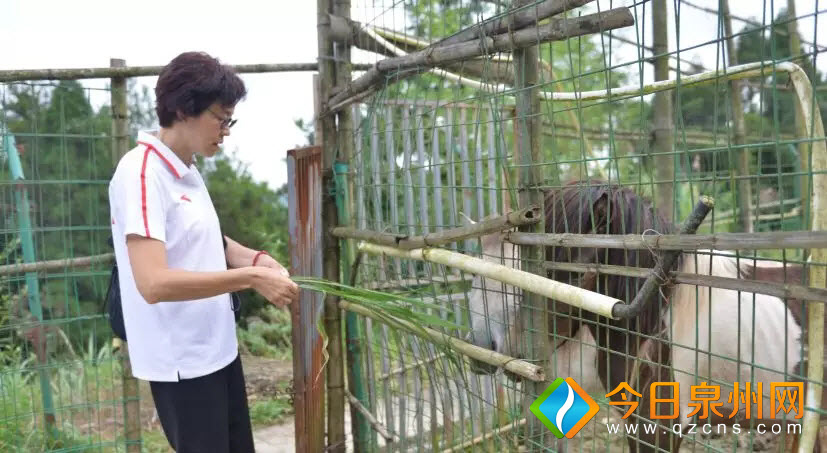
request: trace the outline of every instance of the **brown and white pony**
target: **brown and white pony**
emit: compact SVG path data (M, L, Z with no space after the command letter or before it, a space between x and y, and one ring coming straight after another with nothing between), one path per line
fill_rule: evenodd
M801 305L768 295L692 285L663 286L659 296L636 319L612 320L548 299L550 339L555 373L545 372L549 378L572 376L586 391L609 393L624 381L643 395L635 412L626 423L653 423L643 417L649 416L651 382L678 382L680 391L679 417L674 420L661 420L657 434L644 433L641 426L638 437L627 437L631 451L678 451L683 436L676 434L688 428L692 386L704 382L721 387L720 412L727 417L734 409L727 401L733 382L747 382L763 382L763 414L770 413L770 382L795 381L802 355ZM546 231L550 233L615 234L674 233L677 229L656 212L651 203L628 188L593 182L587 186L572 184L546 193ZM492 279L475 277L469 299L472 329L469 339L474 344L517 357L523 356L521 342L523 321L518 305L519 291ZM674 271L722 277L772 279L795 277L796 273L773 265L764 266L720 254L701 251L681 254ZM546 261L655 268L656 255L648 250L547 247ZM549 271L547 277L631 302L645 279L602 274L556 271ZM484 257L513 267L519 267L518 247L503 242L500 234L482 238ZM740 404L739 421L745 432L749 424ZM699 424L727 423L735 420L697 420ZM657 410L661 415L669 413L670 408L662 406ZM661 398L672 396L671 389L657 397ZM767 425L780 422L765 419Z

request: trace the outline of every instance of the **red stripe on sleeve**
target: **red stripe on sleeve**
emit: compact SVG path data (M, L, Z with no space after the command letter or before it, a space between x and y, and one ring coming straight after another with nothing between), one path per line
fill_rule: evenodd
M141 172L140 176L141 184L141 204L142 214L147 238L150 237L150 233L148 225L147 209L146 190L146 180L145 175L147 162L150 151L150 147L148 145L145 150L143 160Z

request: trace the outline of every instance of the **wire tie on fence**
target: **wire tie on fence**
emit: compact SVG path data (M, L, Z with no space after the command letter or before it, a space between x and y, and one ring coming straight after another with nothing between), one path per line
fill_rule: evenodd
M672 279L669 273L669 269L663 269L659 275L658 270L662 261L659 254L650 246L646 240L645 236L647 232L653 232L658 237L655 241L655 249L659 249L659 240L662 234L656 230L650 228L643 231L641 235L642 240L647 249L653 257L654 265L652 272L661 282L658 286L658 291L663 301L669 299L663 290L663 286L669 285L669 286L673 285Z

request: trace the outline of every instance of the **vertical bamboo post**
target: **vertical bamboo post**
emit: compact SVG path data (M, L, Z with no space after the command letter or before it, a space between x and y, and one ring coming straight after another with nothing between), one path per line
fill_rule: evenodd
M344 421L344 405L345 401L340 311L336 296L326 295L324 305L324 325L328 336L327 389L327 450L337 452L345 452ZM339 281L339 240L330 234L331 228L338 225L338 215L334 197L331 190L334 186L333 171L337 148L337 140L335 118L329 114L321 117L317 113L317 121L321 122L322 166L322 240L324 271L324 278L333 281ZM333 42L330 36L330 15L333 11L333 0L317 0L318 61L319 71L319 94L321 113L326 110L335 78Z
M373 215L374 227L376 231L383 231L383 227L384 221L382 211L382 204L381 161L379 153L378 117L374 113L371 118L370 148L371 150L371 173L373 180ZM386 258L382 256L378 257L379 265L379 278L383 281L387 281L386 268Z
M404 206L407 226L406 233L410 235L416 235L417 231L415 227L416 222L414 216L413 182L411 172L412 148L411 137L410 114L408 106L404 106L402 113L402 122L401 131L403 135L403 153L404 151L402 174L404 185ZM416 278L416 266L412 260L408 260L408 278Z
M111 80L110 99L112 112L112 144L111 155L113 168L115 167L120 159L128 150L128 127L127 84L126 77L113 77ZM125 60L112 58L110 61L110 67L126 67Z
M431 232L431 225L429 209L428 184L427 174L429 170L433 173L437 170L431 165L427 165L425 140L426 118L424 109L420 106L416 112L416 127L417 131L416 138L417 157L419 164L418 174L419 184L419 213L422 235ZM436 379L433 369L429 367L424 367L428 378L428 394L430 403L428 408L430 412L430 425L429 429L433 446L439 445L436 437L437 425L436 403L437 399L435 387ZM414 358L418 361L423 361L427 358L432 358L435 354L435 347L431 344L427 344L421 351L417 346L418 341L414 340ZM428 263L424 263L425 279L432 280L435 267ZM419 438L425 438L422 429L423 423L421 419L425 414L419 412Z
M801 204L804 222L809 222L811 218L810 206L811 202L810 179L810 144L807 142L802 142L797 145L801 167L801 170L804 175L801 179ZM796 9L795 0L787 0L787 30L789 38L790 55L799 66L802 66L801 61L795 58L801 54L801 50L800 35L798 34ZM796 107L795 112L795 120L796 132L803 130L807 130L811 126L805 123L802 113Z
M395 143L394 136L394 108L388 105L384 121L385 131L385 145L386 163L388 170L387 182L388 186L388 201L390 208L390 215L391 231L399 233L399 221L397 208ZM389 330L387 325L383 323L380 327L380 342L379 351L382 374L387 376L391 369ZM375 193L378 194L381 184L380 173L376 167L381 161L379 154L378 129L376 115L374 113L371 141L371 155L373 160ZM389 379L385 378L382 382L385 422L386 426L390 432L395 432L393 399ZM395 279L402 279L402 267L400 258L393 258ZM373 202L375 206L380 205L378 195ZM381 210L377 210L377 215L381 215ZM368 335L372 334L371 327ZM393 452L393 447L388 449ZM368 318L365 322L371 322ZM368 357L374 357L370 353Z
M746 178L749 174L750 153L748 148L744 148L746 132L746 128L741 96L741 88L742 84L740 80L730 79L730 92L732 113L734 122L734 130L733 143L738 147L736 161L736 175L744 177L736 182L737 186L739 219L741 224L741 232L753 232L751 201L752 197L751 181ZM735 42L733 35L730 12L727 0L721 0L721 12L723 16L726 38L728 65L732 67L738 65Z
M499 119L499 115L495 115L494 109L489 109L489 116L487 126L487 134L488 156L487 161L488 165L489 205L489 210L490 214L495 215L503 214L507 211L503 211L499 208L498 197L497 170L496 147L496 130L494 121Z
M670 222L674 217L674 152L672 92L668 90L655 93L653 104L654 122L655 181L655 190L657 205ZM655 81L665 80L669 78L668 34L668 17L667 0L654 0L651 7L653 22L653 44Z
M352 109L346 108L339 111L337 115L338 131L337 141L340 147L343 163L341 169L348 169L344 175L340 176L337 193L341 201L340 205L341 223L355 227L355 219L352 220L354 187L352 173L362 170L358 168L347 168L353 157L354 135ZM375 410L369 401L362 370L363 359L362 355L363 341L359 326L359 318L356 313L349 311L345 314L345 337L348 378L347 383L352 395L364 406L371 410ZM355 406L351 405L351 430L354 451L358 452L369 451L371 447L371 431L367 419ZM337 42L334 46L336 57L336 72L337 84L343 86L351 81L350 59L351 55L351 42ZM346 245L345 262L343 275L346 282L351 283L351 265L355 260L355 250L353 240L343 241ZM347 19L350 18L351 8L350 0L334 0L334 14Z
M475 187L477 207L477 219L481 220L486 216L485 211L484 197L485 173L483 169L482 145L483 139L483 131L482 127L483 115L483 108L478 106L476 110L474 131L475 130L474 162L475 174Z
M124 420L124 432L127 452L141 452L141 446L140 402L138 380L132 376L131 365L125 344L119 348L122 365L122 389ZM111 89L110 93L112 113L112 147L111 152L113 168L128 149L128 112L126 78L122 77L112 77L111 82ZM126 67L126 60L114 58L110 60L110 67Z
M472 210L472 202L470 166L467 124L467 108L460 108L459 120L460 134L460 153L462 181L462 186L461 190L462 196L462 208L465 215L472 219L474 218ZM474 248L473 244L474 240L469 239L464 240L464 251L469 254Z
M543 192L537 187L542 183L542 165L543 155L541 151L541 109L537 86L539 75L539 55L538 46L513 50L514 61L517 115L515 119L516 125L517 163L520 167L517 176L517 186L519 190L519 206L537 205L544 206ZM529 339L525 347L526 356L536 360L543 368L548 369L548 346L547 319L548 315L544 298L525 291L520 308L524 324L523 329ZM553 441L554 437L548 430L530 411L530 405L545 389L548 383L525 382L523 408L527 421L525 443L528 451L541 451ZM544 257L543 249L539 247L520 246L521 269L541 275L540 264ZM520 229L521 231L544 232L544 220L534 225ZM517 0L515 6L527 5L531 0Z
M365 197L366 176L365 172L363 144L364 133L362 129L365 125L360 125L356 133L355 150L353 160L356 170L352 170L358 185L357 190L356 207L357 219L354 223L361 229L367 229L367 225ZM364 328L362 343L367 379L367 395L369 403L369 407L373 412L377 411L374 366L373 359L373 330L371 318L365 318L363 322ZM373 448L376 444L377 439L375 431L371 430L369 447ZM359 107L353 106L353 118L360 118ZM350 275L350 282L355 282L356 275Z
M398 233L399 229L398 206L396 190L396 152L394 136L394 111L392 106L388 106L385 118L385 138L386 154L388 173L388 194L390 210L390 217L392 232ZM402 267L400 258L394 258L394 268L396 272L396 278L402 278ZM375 172L377 192L381 183L378 168ZM374 158L377 166L380 161L378 155L378 130L376 131L377 145L376 143L377 153Z
M450 193L448 211L450 226L454 227L458 226L457 217L458 208L457 204L456 193L457 186L456 179L456 171L454 155L454 151L453 128L455 120L455 113L454 109L450 107L446 109L446 135L445 140L446 156L446 160L448 167L448 175L447 173L449 192ZM457 243L451 243L451 248L457 251Z

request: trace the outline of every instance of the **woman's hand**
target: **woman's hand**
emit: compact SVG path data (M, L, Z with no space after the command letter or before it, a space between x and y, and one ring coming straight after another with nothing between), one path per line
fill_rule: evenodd
M276 270L286 277L290 278L290 275L286 268L285 268L277 261L268 254L262 254L256 262L255 266L262 267L268 267Z
M287 271L283 267L273 260L278 266L278 268L274 267L259 265L247 268L252 274L252 288L260 294L271 303L278 307L282 307L298 299L299 288L293 281L289 279Z

